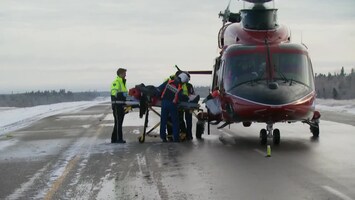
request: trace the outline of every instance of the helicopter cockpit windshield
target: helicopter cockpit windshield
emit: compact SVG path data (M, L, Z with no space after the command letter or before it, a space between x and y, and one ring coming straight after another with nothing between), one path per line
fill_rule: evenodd
M259 80L265 79L264 75L266 70L266 57L264 53L253 53L251 54L242 54L238 56L232 56L226 59L224 77L224 88L228 91L242 84Z
M312 68L308 58L307 56L303 54L287 53L274 53L272 56L272 61L274 68L275 72L274 77L275 80L282 80L291 84L294 82L300 83L312 89L314 88L312 72Z
M224 68L224 73L223 77L224 81L224 87L227 92L236 89L240 86L245 85L257 85L261 83L267 84L265 83L272 81L277 81L279 85L289 85L289 86L301 84L310 89L314 89L314 82L312 74L312 66L307 56L300 53L272 53L271 56L272 73L268 73L267 60L267 56L262 52L255 53L241 54L237 56L231 56L226 58Z

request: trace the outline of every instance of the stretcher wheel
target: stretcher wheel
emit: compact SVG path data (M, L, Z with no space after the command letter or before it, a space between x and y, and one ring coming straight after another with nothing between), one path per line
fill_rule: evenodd
M172 134L168 134L167 136L167 140L170 142L174 141L173 140L173 138Z
M179 136L180 136L180 141L185 141L186 139L186 133L181 132Z
M311 133L312 133L314 138L318 138L319 136L319 126L317 123L316 126L310 126Z
M138 140L140 143L144 143L145 139L143 136L139 136L138 139Z
M202 134L204 133L205 126L205 122L203 121L198 121L196 124L196 137L197 139L201 139L202 138Z

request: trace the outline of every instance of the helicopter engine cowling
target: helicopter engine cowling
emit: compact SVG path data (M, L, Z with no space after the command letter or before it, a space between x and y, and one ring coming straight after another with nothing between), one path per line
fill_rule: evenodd
M288 43L291 39L290 31L286 26L282 25L277 26L277 28L273 30L268 30L262 31L254 30L243 28L240 23L232 23L226 25L221 28L218 37L219 44L219 48L223 49L233 44L246 44L246 45L250 44L254 45L259 44L264 44L266 38L268 43L269 44Z

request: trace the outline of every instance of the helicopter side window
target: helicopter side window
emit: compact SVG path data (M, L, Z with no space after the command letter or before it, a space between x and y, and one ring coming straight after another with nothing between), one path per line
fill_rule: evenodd
M222 78L223 71L225 64L225 60L222 60L219 68L217 74L217 84L219 88L223 88L223 76Z
M313 89L315 89L313 71L313 69L311 61L309 58L309 56L307 60L308 62L308 67L309 71L308 74L309 72L310 87Z
M212 67L214 67L213 74L212 88L215 88L218 84L218 71L220 67L221 63L221 57L219 56L220 57L216 57L214 66Z

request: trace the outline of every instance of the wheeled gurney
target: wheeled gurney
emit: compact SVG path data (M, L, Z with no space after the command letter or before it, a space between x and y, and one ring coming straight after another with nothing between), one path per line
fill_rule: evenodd
M153 126L148 130L149 116L149 112L151 111L160 117L161 115L157 108L161 107L161 101L159 95L159 91L153 86L149 86L139 85L134 88L130 89L129 94L129 95L133 97L139 101L139 115L141 119L145 114L145 116L143 130L143 134L138 137L138 141L141 143L145 143L145 137L148 136L153 137L157 137L160 135L158 134L151 134L153 130L155 130L160 125L160 121ZM193 113L196 117L196 115L195 111L200 111L200 107L199 103L195 102L180 102L177 107L181 110L189 111Z

